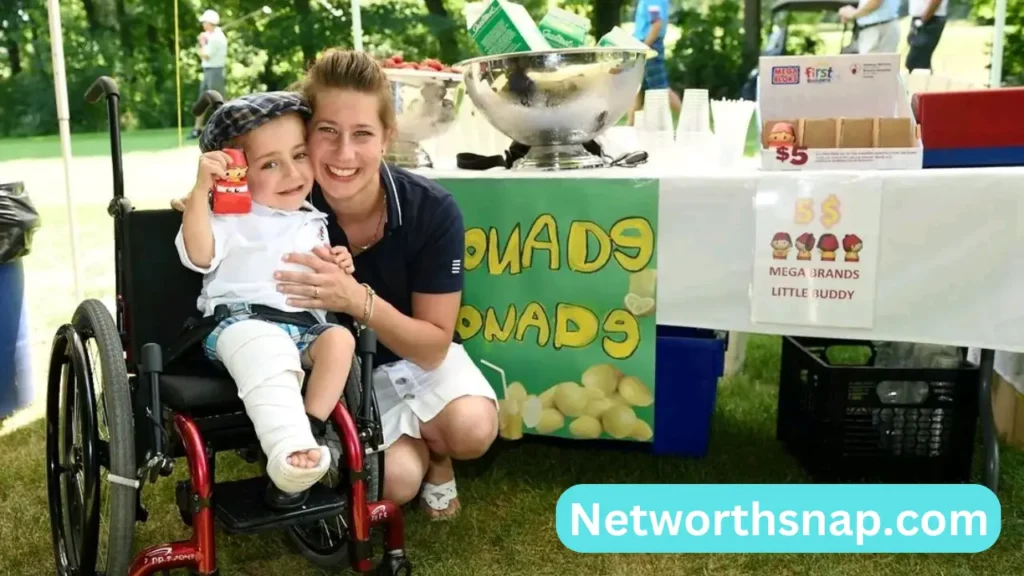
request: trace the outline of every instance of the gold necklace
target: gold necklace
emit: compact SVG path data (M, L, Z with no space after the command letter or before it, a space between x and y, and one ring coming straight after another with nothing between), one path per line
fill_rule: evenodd
M385 193L382 202L382 206L381 215L375 228L372 236L367 244L361 246L357 246L358 252L364 252L377 241L377 237L381 230L387 214L386 203L387 198Z

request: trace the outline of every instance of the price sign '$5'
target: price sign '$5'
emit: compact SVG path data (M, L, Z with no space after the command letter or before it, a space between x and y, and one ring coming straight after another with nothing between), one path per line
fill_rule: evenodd
M776 160L782 163L789 163L797 166L806 164L809 158L805 147L795 146L791 148L782 146L777 148L776 156Z

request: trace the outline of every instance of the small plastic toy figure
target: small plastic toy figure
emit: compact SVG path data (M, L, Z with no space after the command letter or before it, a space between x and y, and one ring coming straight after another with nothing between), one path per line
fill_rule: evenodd
M795 132L792 125L786 122L778 122L773 125L768 137L768 147L794 146L795 142Z
M811 260L811 252L815 245L815 236L811 233L808 232L800 235L795 241L795 246L798 251L797 260Z
M773 259L782 260L786 260L789 251L792 246L791 236L785 232L780 232L775 234L771 243L773 250Z
M850 262L859 262L859 253L863 247L863 242L856 234L850 234L844 236L842 244L845 252L845 261Z
M214 214L248 214L251 209L251 196L248 190L246 177L247 169L247 164L244 154L241 150L224 148L224 151L232 160L228 167L226 178L216 180L214 186L211 197L212 210Z
M817 247L821 253L821 261L835 261L836 257L835 252L839 249L840 244L836 236L830 233L826 233L819 238Z

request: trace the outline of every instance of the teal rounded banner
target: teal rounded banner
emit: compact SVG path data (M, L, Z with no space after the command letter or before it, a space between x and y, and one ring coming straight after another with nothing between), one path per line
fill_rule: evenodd
M750 484L721 484L711 485L590 484L573 486L562 494L556 506L556 530L565 547L581 553L973 553L986 550L995 543L1001 529L1001 507L996 495L981 485L794 484L790 485Z

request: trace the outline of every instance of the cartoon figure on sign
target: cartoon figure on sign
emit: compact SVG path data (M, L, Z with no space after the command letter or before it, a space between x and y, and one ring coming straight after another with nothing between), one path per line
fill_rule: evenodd
M212 209L215 214L245 214L251 211L251 198L247 185L247 164L244 154L241 150L224 148L223 152L231 158L231 162L228 166L225 178L218 178L215 182L211 198Z
M784 122L778 122L773 125L768 137L768 147L773 147L792 146L795 141L795 132L791 124Z
M797 260L811 260L811 252L814 248L815 244L815 240L814 235L808 232L801 235L796 239L795 244L798 251Z
M843 243L843 249L845 252L845 261L850 262L859 262L859 252L862 250L863 246L862 240L856 235L849 234L844 236Z
M821 261L835 261L835 253L839 248L839 241L835 235L829 233L821 236L818 242L818 248L821 253Z
M785 232L780 232L775 234L771 242L771 245L773 249L773 259L784 260L787 258L788 252L792 246L792 242L789 234Z

